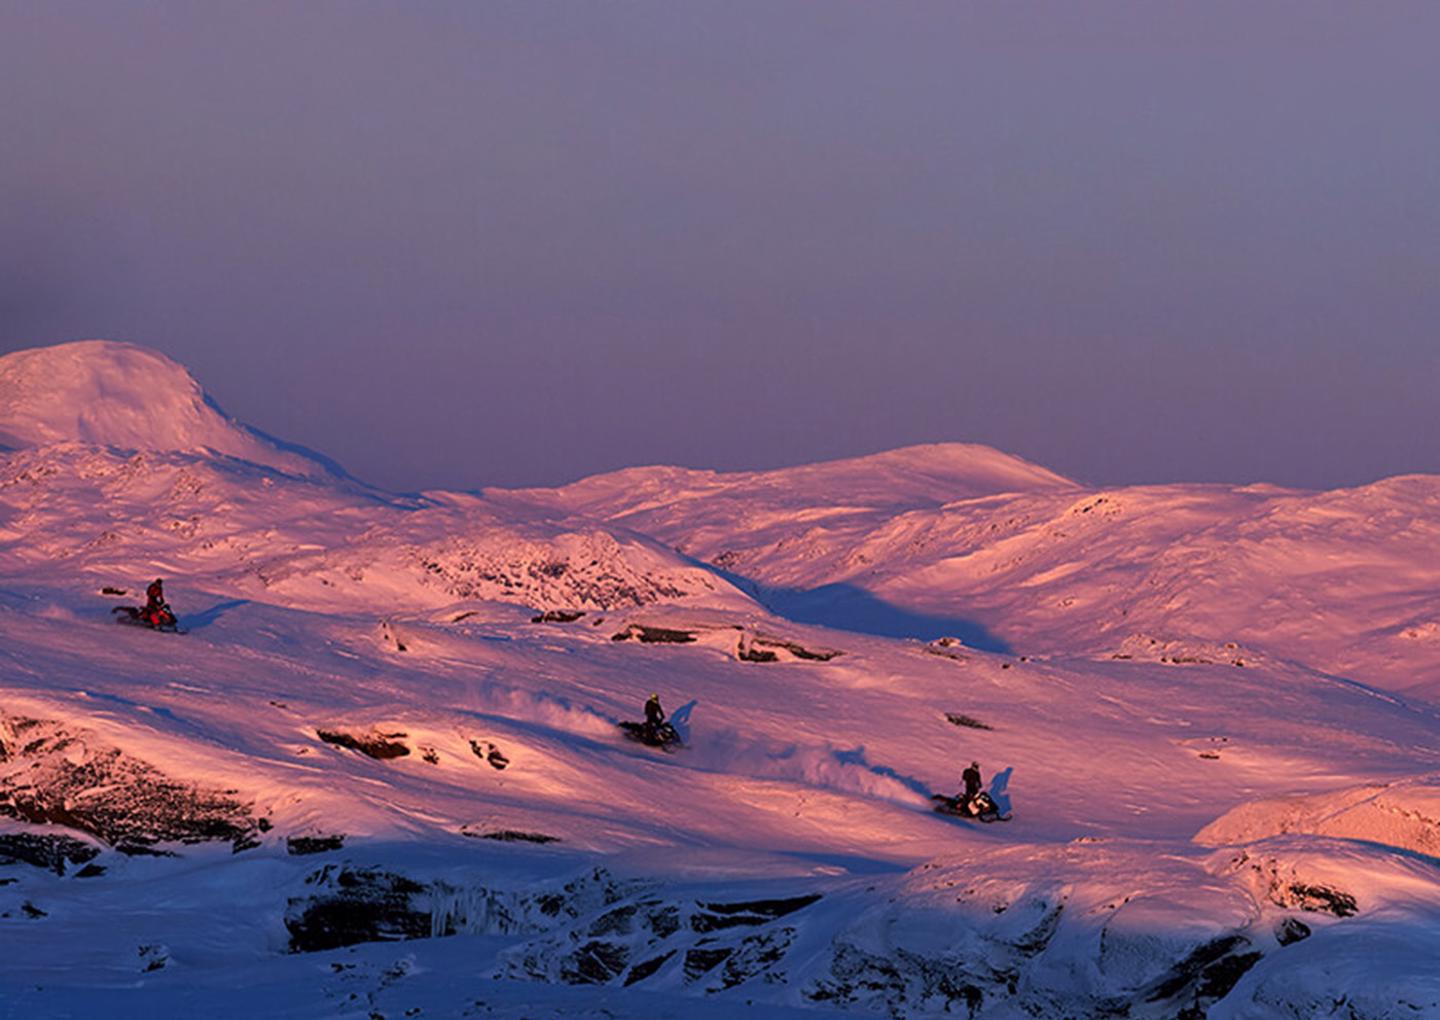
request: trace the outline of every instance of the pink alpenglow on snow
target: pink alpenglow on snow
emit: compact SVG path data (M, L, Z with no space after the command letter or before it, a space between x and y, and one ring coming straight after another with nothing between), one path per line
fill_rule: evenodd
M555 488L397 494L372 487L226 417L178 363L145 348L92 341L0 357L0 931L0 1015L423 1016L1013 1016L1262 1018L1440 1016L1440 823L1433 803L1440 770L1440 478L1414 475L1323 493L1251 483L1093 488L985 446L946 443L782 470L723 472L640 466ZM140 603L158 576L183 634L113 625L112 608ZM978 761L993 821L934 810ZM656 692L675 740L627 740Z

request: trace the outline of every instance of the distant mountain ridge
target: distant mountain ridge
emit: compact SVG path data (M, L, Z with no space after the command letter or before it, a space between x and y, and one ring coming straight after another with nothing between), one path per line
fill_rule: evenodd
M593 513L633 512L637 505L655 505L721 497L766 505L820 496L827 500L873 506L912 506L943 503L999 493L1048 491L1079 488L1079 484L1048 469L984 445L953 442L916 445L867 455L769 470L727 472L664 466L635 467L589 477L554 489L492 490L552 500L571 508Z

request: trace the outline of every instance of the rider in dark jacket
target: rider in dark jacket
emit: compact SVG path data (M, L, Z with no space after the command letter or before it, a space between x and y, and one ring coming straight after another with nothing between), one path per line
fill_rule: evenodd
M960 807L964 808L968 806L980 792L982 787L982 780L978 762L973 761L962 773L962 779L964 786L964 792L958 799Z
M666 715L662 707L657 693L652 693L644 706L646 734L649 739L657 739L660 727L666 722Z

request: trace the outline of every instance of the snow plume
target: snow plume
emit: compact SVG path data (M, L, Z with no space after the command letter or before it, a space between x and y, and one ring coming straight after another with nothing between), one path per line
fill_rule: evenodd
M928 804L929 793L920 781L886 766L870 762L865 747L841 748L828 742L810 745L750 739L735 731L707 732L686 755L699 768L750 776L754 778L788 780L841 793L854 794L913 805Z
M607 740L615 736L615 721L591 708L574 704L568 698L541 690L528 689L493 680L488 680L477 688L469 709L476 715L501 718L509 722L517 721L589 738Z

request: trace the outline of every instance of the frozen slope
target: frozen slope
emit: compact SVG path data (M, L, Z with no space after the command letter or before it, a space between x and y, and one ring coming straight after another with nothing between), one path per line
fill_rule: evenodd
M1103 1015L1126 1002L1134 1016L1171 1016L1186 1003L1312 982L1375 938L1433 936L1440 885L1435 863L1352 830L1344 841L1245 832L1221 852L1191 844L1194 832L1237 805L1341 788L1401 784L1440 769L1431 711L1300 671L1063 660L1027 662L972 652L963 662L910 644L735 617L722 610L643 609L538 625L517 609L476 602L387 622L245 602L176 585L191 632L178 638L110 626L93 591L83 587L7 592L1 616L0 813L17 808L5 831L68 836L100 848L96 878L15 865L0 896L0 924L25 936L0 970L15 1016L124 993L135 1012L208 990L274 982L289 989L274 1015L313 1016L320 1006L285 950L316 949L324 988L354 987L398 1012L428 1003L445 1014L492 995L490 980L639 986L660 995L929 1014L975 1006L975 1015ZM931 814L927 794L953 789L959 764L976 756L1013 821L977 827ZM691 746L670 756L623 741L614 727L654 688L680 718ZM801 646L843 651L830 661L741 662L734 623ZM1384 974L1394 994L1440 1007L1426 970L1403 958ZM341 946L350 937L428 936L453 931L468 951L414 940L356 953ZM612 639L635 623L695 633L693 643L652 645ZM186 808L178 821L142 794L158 784ZM1200 992L1244 964L1247 983L1206 999ZM330 742L339 735L374 743L381 759ZM292 854L290 841L337 839L313 854ZM220 832L221 842L184 843L186 833Z
M955 636L984 649L1136 656L1159 661L1284 659L1383 687L1434 697L1440 683L1440 477L1413 475L1354 489L1315 493L1264 486L1176 485L1094 490L1043 478L961 495L947 480L917 487L912 476L892 482L890 462L881 456L874 465L879 486L855 483L850 474L862 460L831 476L814 467L757 476L706 476L701 486L679 471L675 489L619 484L620 475L508 496L553 511L571 508L654 536L719 569L783 616L889 636ZM995 452L957 445L909 450L962 476L965 463L985 471Z
M1431 479L1401 479L1345 494L1186 486L1093 493L982 448L938 446L743 480L645 468L625 486L603 477L587 490L403 497L193 447L137 450L101 434L41 442L0 454L0 939L0 1016L658 1016L803 1015L1356 1018L1440 1015L1432 948L1440 934L1440 825L1431 809L1440 760L1432 702L1332 667L1346 637L1408 612L1410 667L1425 669ZM829 586L832 601L910 607L887 618L898 627L981 618L1017 646L1009 652L796 622L792 597ZM929 810L973 757L1011 821L989 825L958 821ZM159 573L188 633L172 636L112 625L109 610ZM672 755L623 740L617 727L656 691L688 741ZM1379 674L1381 633L1353 643L1356 661ZM1225 599L1271 607L1268 625ZM1305 631L1308 612L1340 635ZM1095 602L1048 605L1062 590ZM741 589L792 611L776 616Z
M183 367L156 351L126 343L92 340L20 351L0 357L0 447L23 448L70 441L129 450L174 450L197 451L237 458L287 473L308 476L331 474L331 466L319 458L290 450L225 416Z

